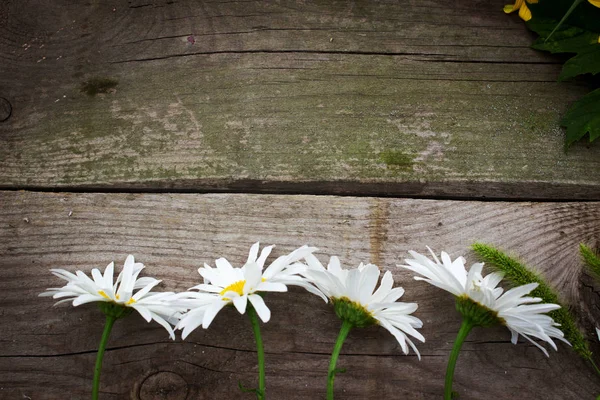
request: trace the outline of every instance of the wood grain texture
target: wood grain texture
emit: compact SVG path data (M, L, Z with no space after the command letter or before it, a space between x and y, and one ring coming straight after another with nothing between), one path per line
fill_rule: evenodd
M410 272L397 268L410 249L425 251L425 245L449 251L453 257L464 254L473 262L473 255L466 250L473 241L483 241L512 251L545 275L577 312L587 328L594 325L586 308L598 303L597 294L580 282L581 268L576 247L581 241L597 247L600 239L600 203L470 202L317 196L291 196L228 194L80 194L25 192L1 192L0 213L0 398L50 399L88 397L95 352L102 327L101 314L92 306L52 306L52 301L36 294L59 283L47 270L53 266L88 271L114 260L120 265L129 253L147 265L146 274L164 279L164 290L183 290L199 282L198 267L223 255L235 264L245 261L252 242L276 243L275 257L306 243L318 246L323 262L330 255L340 255L343 265L355 267L361 261L375 262L393 273L397 285L406 288L405 301L418 301L426 343L419 346L424 358L420 363L414 355L404 356L390 333L376 327L351 332L338 364L349 371L335 379L339 399L371 399L386 398L439 399L442 393L445 364L460 322L450 295L411 278ZM237 390L237 381L252 387L256 378L256 356L249 322L231 308L220 313L209 330L194 332L185 342L169 340L164 330L156 324L146 324L137 314L116 324L105 357L102 399L250 399ZM474 330L466 341L456 371L456 388L464 399L593 399L600 391L600 379L564 344L548 358L527 342L511 345L509 331L501 328ZM329 305L300 289L267 296L274 317L262 327L265 342L269 399L324 399L328 360L340 324Z
M334 193L469 197L576 199L600 199L600 144L578 143L565 155L559 119L570 104L590 89L580 84L555 82L561 67L561 59L529 49L532 38L519 18L502 13L505 0L415 1L202 1L192 0L72 1L8 0L0 3L0 96L11 102L12 116L0 124L0 187L11 188L81 187ZM101 79L85 90L100 92L91 96L82 91L86 81Z

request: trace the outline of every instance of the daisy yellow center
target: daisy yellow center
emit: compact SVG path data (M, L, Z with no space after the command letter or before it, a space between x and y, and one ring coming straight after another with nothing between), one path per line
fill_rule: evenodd
M112 300L103 290L99 290L98 293L100 295L104 298L108 300ZM132 298L131 298L124 304L126 305L130 305L136 302L136 300ZM118 300L120 299L120 295L118 294L115 295L116 300Z
M239 280L229 285L223 289L220 293L221 296L224 296L226 292L232 291L237 293L241 296L244 294L243 291L246 281L247 280ZM260 281L264 282L267 280L263 277ZM228 301L231 299L225 298L223 298L223 300Z
M232 291L238 293L241 297L243 294L243 289L246 282L245 280L240 280L229 285L223 289L220 293L221 296L223 296L228 292Z

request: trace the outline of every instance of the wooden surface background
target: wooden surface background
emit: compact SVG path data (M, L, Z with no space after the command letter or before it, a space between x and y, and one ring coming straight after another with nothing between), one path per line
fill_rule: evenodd
M580 241L600 249L600 144L578 143L565 153L559 119L572 102L590 89L582 82L556 83L562 59L529 49L533 37L517 17L503 14L504 0L344 1L54 0L3 0L0 11L0 399L89 399L94 359L103 322L95 306L56 306L36 294L60 283L47 270L53 268L89 271L132 254L147 266L147 274L164 279L164 290L183 290L199 283L198 266L222 256L240 264L254 241L276 245L275 256L307 243L319 247L321 260L337 254L348 268L367 260L393 272L397 284L406 288L405 301L418 301L426 343L419 346L424 359L403 355L390 333L376 327L351 332L338 364L349 371L336 379L337 399L441 399L445 366L460 320L450 295L411 278L411 274L397 267L412 249L423 252L426 245L475 260L467 248L475 241L487 242L512 252L545 275L575 312L598 352L592 329L600 320L600 285L584 273L576 250ZM250 399L236 388L239 381L252 388L256 379L256 354L248 320L226 309L207 331L198 330L185 341L170 341L162 328L135 315L116 324L105 356L101 399ZM534 346L521 342L514 347L505 328L473 330L458 361L455 384L463 399L594 399L600 392L600 378L564 344L547 359ZM274 318L264 326L269 399L324 399L328 360L340 325L330 306L304 291L295 289L266 297Z

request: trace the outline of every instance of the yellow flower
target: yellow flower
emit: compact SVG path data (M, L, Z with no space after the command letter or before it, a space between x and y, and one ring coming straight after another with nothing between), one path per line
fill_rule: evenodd
M519 17L525 21L529 21L532 17L531 12L527 6L527 3L532 4L538 3L538 0L516 0L514 5L508 5L504 6L504 12L508 14L518 10ZM591 2L593 1L600 4L600 0L588 0Z
M596 7L600 8L600 0L588 0L590 4L591 4Z

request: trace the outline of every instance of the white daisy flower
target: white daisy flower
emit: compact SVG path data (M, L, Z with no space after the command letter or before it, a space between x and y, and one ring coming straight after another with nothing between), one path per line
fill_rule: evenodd
M190 309L181 319L177 326L178 329L183 329L182 336L183 340L195 329L200 325L205 329L209 327L211 323L221 309L227 305L232 304L241 314L245 313L249 300L262 322L268 322L272 314L259 293L266 292L287 292L287 285L293 285L300 286L316 294L323 295L298 274L305 270L305 266L297 262L317 249L316 248L304 246L287 255L279 257L264 270L265 262L274 246L264 247L259 256L259 242L252 246L246 263L241 267L234 267L224 258L216 259L216 269L206 264L197 270L204 279L204 283L190 288L200 292L187 292L180 295L182 304L187 304Z
M103 274L96 268L91 271L93 279L89 278L84 272L78 271L74 274L63 269L51 269L52 274L68 282L65 286L58 288L50 288L38 296L51 296L55 299L62 299L55 304L72 301L73 306L94 302L100 302L101 308L105 313L111 313L114 317L118 318L128 315L132 310L136 310L148 322L153 320L160 324L168 331L171 338L175 339L174 331L170 324L176 324L182 311L187 310L183 307L176 307L171 301L174 294L170 292L149 292L162 281L149 277L137 278L144 267L143 263L136 263L133 256L129 255L126 259L123 269L114 283L114 262L109 263ZM138 289L135 295L133 292Z
M375 265L361 263L357 268L350 270L342 269L338 257L332 256L326 269L312 253L304 257L309 267L304 275L311 280L324 295L331 299L338 317L356 327L364 327L377 324L388 330L397 340L406 355L410 346L420 359L420 354L412 341L407 334L424 343L425 337L414 328L422 328L422 320L411 315L419 306L415 303L396 302L404 293L404 289L400 287L392 288L394 282L391 272L385 271L379 288L375 291L380 275L380 269Z
M544 341L557 351L557 347L552 338L558 339L567 343L562 332L552 318L544 313L561 308L556 304L534 304L543 301L539 298L526 296L537 287L537 282L513 288L505 292L498 285L504 276L500 273L494 272L483 277L482 273L483 263L474 263L468 272L465 267L465 259L460 257L453 261L446 252L441 252L441 262L429 248L434 260L416 252L410 251L412 258L405 260L408 265L400 266L423 276L415 276L415 280L423 280L433 285L452 293L457 299L457 308L466 319L470 319L473 326L488 326L500 324L505 325L512 333L511 342L516 345L519 334L541 349L547 357L549 353L531 338L533 337Z

